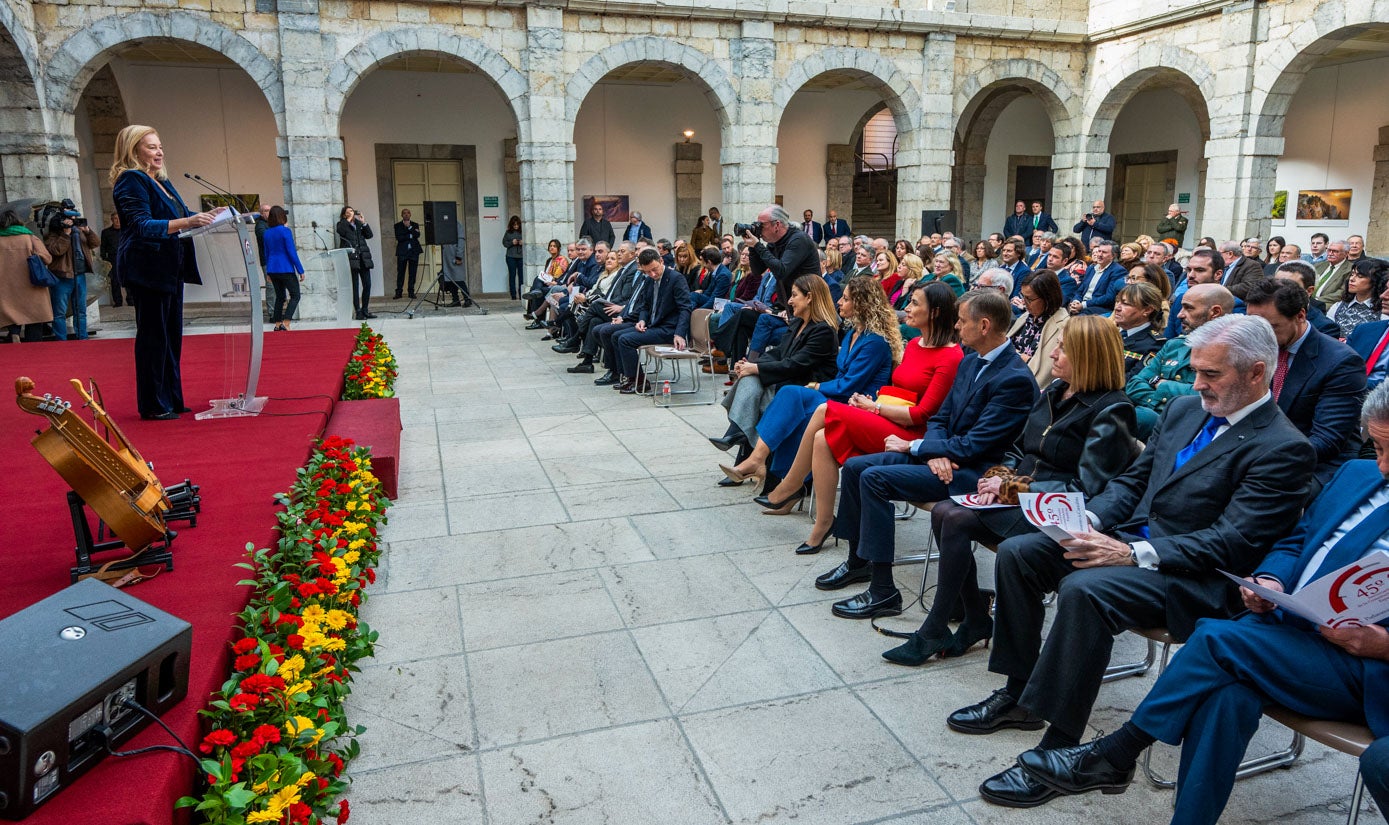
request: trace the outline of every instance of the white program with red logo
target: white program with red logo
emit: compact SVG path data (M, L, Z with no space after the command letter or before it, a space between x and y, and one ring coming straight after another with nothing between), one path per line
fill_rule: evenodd
M1057 541L1063 541L1076 538L1079 533L1088 532L1089 524L1085 509L1085 497L1083 493L1071 492L1052 492L1048 493L1019 493L1019 503L1027 521L1044 534Z
M1334 627L1371 625L1389 616L1389 555L1382 551L1375 551L1346 566L1313 580L1292 595L1274 591L1223 571L1224 575L1268 601L1315 624Z

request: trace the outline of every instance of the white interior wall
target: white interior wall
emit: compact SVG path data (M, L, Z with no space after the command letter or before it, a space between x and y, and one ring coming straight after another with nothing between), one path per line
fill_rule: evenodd
M111 62L131 122L156 127L166 152L166 167L172 182L190 208L197 210L202 188L182 175L193 172L237 194L258 194L262 200L274 204L284 203L280 161L276 154L277 129L273 115L259 88L244 71L238 68L133 64L117 58ZM203 285L189 285L185 298L191 302L220 300L223 289L205 275ZM301 251L311 248L311 239L298 238ZM84 195L90 185L83 180Z
M1271 231L1307 249L1311 234L1321 231L1337 240L1352 234L1365 234L1368 223L1374 172L1373 148L1378 144L1378 129L1389 124L1389 95L1383 94L1384 79L1389 70L1389 57L1319 68L1308 73L1293 99L1285 121L1284 152L1278 164L1276 189L1288 191L1288 213L1284 226L1275 225ZM1300 224L1294 215L1298 190L1344 189L1353 189L1349 224ZM1371 250L1375 255L1389 254L1389 250Z
M75 131L78 143L79 192L70 194L93 228L104 226L107 221L101 205L98 175L109 175L109 169L97 170L94 161L95 152L90 119L85 107L79 106L75 114Z
M669 85L635 84L601 82L593 88L579 110L575 126L574 198L575 235L581 222L583 197L591 195L628 195L630 209L641 212L655 238L688 238L693 226L675 227L674 144L684 141L683 130L694 130L692 141L702 144L703 175L701 183L703 208L722 205L721 139L717 117L701 85L689 79ZM750 220L743 216L725 215L727 221ZM614 225L614 232L620 236L626 224Z
M345 105L339 129L345 140L347 202L366 213L376 237L369 243L377 265L373 271L373 294L383 294L386 280L395 288L394 236L383 243L398 215L380 215L375 149L377 143L475 145L478 187L479 238L470 240L481 246L483 292L506 292L506 268L501 240L509 215L520 213L520 205L508 203L503 166L503 140L516 136L516 118L507 100L491 81L480 74L375 71L364 77ZM483 197L498 196L499 208L483 208ZM330 227L337 222L337 213L318 220Z
M1192 221L1184 237L1192 241L1200 237L1201 229L1196 220L1200 198L1198 165L1204 157L1204 142L1198 120L1189 103L1178 93L1169 88L1139 92L1127 102L1116 119L1111 136L1110 155L1176 150L1178 154L1174 201L1181 192L1191 194L1190 204L1182 205ZM1151 233L1156 234L1156 224L1164 215L1151 216Z
M830 206L847 215L849 204L828 204L826 178L827 144L847 144L857 123L883 99L879 92L866 90L802 90L794 95L783 112L778 134L778 162L776 172L776 193L782 196L784 205L797 221L806 208L812 209L817 220L823 221Z
M1002 230L1004 222L1014 207L1010 199L1012 184L1008 177L1010 155L1051 156L1054 152L1054 140L1050 120L1040 100L1031 95L1024 95L1011 102L999 116L988 139L986 151L986 169L982 209L984 235ZM1055 221L1065 229L1067 216L1055 215Z

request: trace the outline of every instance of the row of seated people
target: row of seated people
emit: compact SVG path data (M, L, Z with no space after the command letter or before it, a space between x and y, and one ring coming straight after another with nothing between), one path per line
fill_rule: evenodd
M1219 570L1265 575L1289 589L1385 543L1388 522L1340 541L1334 554L1309 566L1303 550L1325 544L1327 509L1359 523L1367 495L1389 502L1389 492L1371 462L1345 461L1358 443L1366 363L1349 348L1307 326L1302 285L1268 280L1246 290L1250 316L1232 314L1233 296L1218 284L1196 284L1182 303L1191 389L1170 395L1144 450L1139 451L1135 405L1126 394L1122 339L1115 324L1094 315L1072 318L1049 354L1052 380L1043 388L1007 336L1015 322L1003 290L973 290L958 307L943 284L914 290L907 321L922 330L875 401L862 393L818 402L816 386L785 387L767 402L752 455L726 472L733 481L759 474L760 461L786 467L787 441L799 443L780 484L758 500L771 513L784 514L801 495L807 470L821 501L812 537L797 552L815 552L831 530L850 545L847 560L815 582L827 591L866 581L869 589L831 607L839 617L866 618L900 612L901 600L890 573L895 551L893 501L936 502L931 521L942 554L935 600L923 626L902 646L883 654L889 661L916 666L994 638L990 668L1008 678L1004 687L986 700L950 715L949 726L966 734L1049 727L1034 758L985 781L980 794L998 804L1032 807L1064 792L1091 789L1081 778L1104 774L1100 789L1115 790L1132 778L1134 757L1155 738L1208 744L1230 675L1217 664L1186 653L1188 680L1165 676L1145 708L1181 706L1186 713L1175 719L1143 711L1114 743L1077 749L1116 634L1130 627L1166 627L1176 639L1190 639L1200 620L1228 617L1237 605ZM1389 733L1361 687L1389 651L1382 627L1324 640L1305 627L1279 624L1273 632L1302 634L1291 641L1341 665L1328 689L1342 704L1329 708L1318 692L1263 683L1283 672L1268 656L1240 688L1316 718L1367 718L1376 737ZM1016 510L975 511L950 502L951 494L972 493L1015 501L1018 491L1077 490L1087 494L1093 531L1063 548L1029 526ZM1215 821L1228 795L1239 756L1257 724L1261 701L1246 706L1238 731L1245 736L1204 761L1184 758L1176 822ZM971 541L998 544L997 630L978 586ZM840 361L882 332L873 332L850 285L852 331L841 346ZM1265 623L1201 622L1212 637L1261 641ZM1383 445L1372 416L1367 428L1378 447L1389 446L1389 391L1375 390L1365 409L1383 406ZM1058 591L1058 617L1042 644L1043 595ZM1331 487L1294 529L1318 472ZM843 499L832 513L838 465L842 465ZM966 618L953 633L947 623L958 607ZM1345 398L1327 380L1337 377L1352 388ZM1061 777L1043 782L1033 762ZM951 321L960 343L937 332ZM1191 770L1220 775L1193 783ZM1297 424L1305 406L1311 423Z

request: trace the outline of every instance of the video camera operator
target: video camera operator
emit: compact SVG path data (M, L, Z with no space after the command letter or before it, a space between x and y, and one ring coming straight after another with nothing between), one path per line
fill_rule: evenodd
M100 246L100 237L86 223L71 200L64 199L60 208L51 212L43 226L44 242L52 257L49 269L59 279L59 285L50 288L53 316L52 327L57 340L65 340L69 337L66 316L70 306L73 312L73 337L82 340L87 339L86 296L86 275L94 270L90 261Z

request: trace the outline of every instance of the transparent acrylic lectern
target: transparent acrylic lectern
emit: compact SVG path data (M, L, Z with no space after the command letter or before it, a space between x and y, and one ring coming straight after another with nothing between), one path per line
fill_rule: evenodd
M244 295L248 303L250 342L244 390L233 396L211 400L211 409L196 414L196 420L259 415L268 399L256 395L262 359L264 323L262 312L255 299L263 292L258 287L262 277L254 231L254 215L238 213L229 208L209 225L181 232L178 237L192 238L199 270L205 277L211 276L218 283L232 283L238 296ZM237 366L227 363L227 375L232 375ZM234 357L229 349L228 361ZM225 391L232 392L230 382Z

